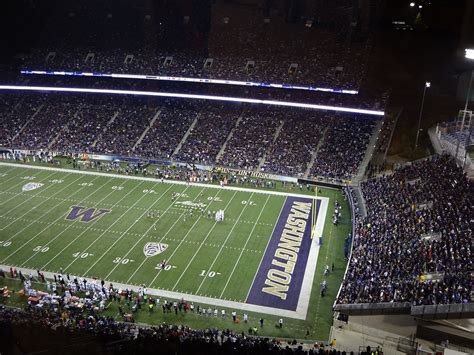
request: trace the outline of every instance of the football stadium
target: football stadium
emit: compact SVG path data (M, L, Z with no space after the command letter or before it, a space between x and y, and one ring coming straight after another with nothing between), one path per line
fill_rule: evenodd
M473 122L474 80L474 3L469 1L319 0L231 0L41 1L31 0L2 5L0 85L0 354L126 353L191 354L440 354L455 355L474 353L474 265L472 253L474 204Z

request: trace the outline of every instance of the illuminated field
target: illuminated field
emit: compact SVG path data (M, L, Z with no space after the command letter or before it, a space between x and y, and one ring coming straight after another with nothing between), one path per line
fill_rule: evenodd
M69 170L2 164L0 168L0 265L47 271L97 279L133 286L146 285L153 294L171 299L184 298L191 302L254 314L264 314L268 317L286 317L296 328L315 325L315 306L321 303L318 284L322 276L320 271L328 261L328 249L334 237L331 223L325 223L327 209L331 202L329 197L340 196L338 191L316 199L311 195L282 193L284 192L161 181L149 178L103 174L91 171L81 172ZM326 236L322 246L311 238L313 208L316 213L315 226L318 234ZM326 298L329 303L333 302L339 283L329 288ZM224 221L216 222L214 216L216 210L224 210Z

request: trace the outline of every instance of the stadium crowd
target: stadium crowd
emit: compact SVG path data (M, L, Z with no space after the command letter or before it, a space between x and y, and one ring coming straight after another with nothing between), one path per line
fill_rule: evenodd
M271 110L262 110L252 109L244 113L242 119L235 128L232 135L227 143L225 151L219 162L220 164L234 168L253 170L257 169L265 155L267 149L272 142L278 126L284 122L280 120L278 111Z
M375 122L364 118L356 119L350 119L344 116L335 116L331 122L326 133L322 144L319 149L310 173L311 176L321 176L334 179L335 178L350 179L352 176L357 174L359 166L362 161L374 127Z
M303 177L311 161L312 155L316 150L319 142L323 135L324 129L328 124L330 118L325 115L317 115L310 111L304 111L300 112L290 112L286 113L284 123L279 135L271 144L267 153L265 162L261 169L265 172L269 172L289 176Z
M342 287L338 303L410 302L414 305L429 305L471 302L472 284L470 274L473 268L472 247L472 217L474 213L474 185L449 156L438 156L433 158L413 163L396 170L393 174L372 179L362 184L362 191L366 203L367 217L358 219L353 244L353 251L348 271Z
M349 178L357 172L374 126L373 122L363 117L338 115L310 110L271 109L254 106L227 104L210 105L204 102L189 102L177 99L167 99L149 104L141 98L123 98L100 96L75 95L64 97L57 103L58 96L31 94L20 98L14 95L4 97L5 107L0 114L4 134L1 145L7 147L55 151L66 154L81 153L107 154L178 161L191 164L220 165L234 168L265 172L291 176L302 177L310 166L313 154L318 151L309 175L329 178Z
M97 144L92 148L96 151L108 154L112 153L126 155L132 155L134 146L147 126L148 126L154 115L153 109L148 108L144 103L136 102L126 102L118 108L119 114L107 125L107 129L102 132L102 134L97 136Z
M20 328L17 333L27 332L31 329L41 329L43 335L53 331L56 339L76 339L83 335L89 335L106 344L119 344L116 347L112 345L109 350L134 352L160 349L160 353L190 353L221 354L236 353L259 354L265 353L280 354L342 354L329 347L315 343L313 347L306 345L304 349L296 340L284 342L278 339L258 337L258 327L244 315L244 321L250 325L249 332L236 332L226 328L222 330L214 328L196 329L183 325L172 325L164 323L153 326L137 325L134 318L140 310L152 314L162 308L164 313L191 313L207 317L221 317L225 322L226 316L224 311L217 313L217 309L213 311L209 308L184 301L173 301L161 300L148 294L146 287L140 287L137 292L126 289L117 289L112 284L106 285L104 281L80 279L68 274L54 274L54 280L47 280L42 272L38 270L35 276L31 274L26 275L11 267L9 272L0 269L0 277L5 278L7 274L13 279L18 279L22 284L19 294L25 301L24 310L0 306L0 329L6 327L11 330L11 326ZM4 301L14 295L6 286L0 295L0 300ZM229 321L236 322L238 316L234 312L228 315ZM33 284L45 286L45 291L34 288ZM106 312L108 308L118 309L117 314ZM5 351L9 339L2 339ZM76 343L74 347L80 349L81 345ZM91 349L89 341L86 346ZM29 346L34 348L32 341Z
M29 118L36 112L41 105L41 100L33 99L33 100L26 96L22 98L20 95L10 94L0 95L0 146L11 146L14 138L15 138Z
M62 133L52 145L52 149L66 153L83 152L90 152L99 135L103 132L107 124L117 111L118 114L118 107L114 104L114 100L103 98L97 98L89 97L87 101L83 100L80 105L80 109L72 117L68 117L68 123L65 127Z
M193 163L198 163L206 165L214 165L217 156L230 132L235 125L239 115L241 113L239 108L226 105L221 105L217 106L204 107L200 112L198 120L196 125L182 146L175 158L178 161Z
M63 312L55 312L48 310L24 310L0 308L0 329L12 326L16 334L9 337L6 330L0 338L6 351L12 344L10 343L14 338L18 344L21 340L16 340L14 335L26 333L30 335L30 347L34 348L33 342L37 329L41 330L41 335L54 337L58 344L62 340L69 343L68 347L70 352L101 350L106 349L112 353L125 353L154 352L159 349L160 354L257 354L345 355L346 352L337 351L328 345L315 343L312 347L300 345L296 340L290 341L284 341L273 338L249 336L226 329L209 328L205 329L196 329L183 325L172 325L164 323L156 326L149 326L139 325L117 321L112 317L107 317L100 315L74 314ZM81 336L86 336L88 341L81 344ZM98 343L91 342L94 338Z
M135 150L135 154L150 158L151 157L166 159L170 159L173 153L181 141L189 127L196 118L200 108L192 103L187 103L176 100L166 100L166 101L154 125L148 131L142 141Z
M371 38L354 39L349 25L350 17L344 20L344 27L337 24L321 26L311 24L308 28L302 20L292 25L282 16L270 13L265 14L253 8L220 3L204 5L199 9L182 9L173 4L167 4L154 13L151 9L124 10L121 4L91 8L79 2L75 4L60 4L48 17L36 48L26 55L24 67L28 69L109 73L127 73L153 75L179 76L279 83L357 90L365 74L371 47ZM212 65L205 66L207 58L212 58ZM233 39L229 46L229 38Z

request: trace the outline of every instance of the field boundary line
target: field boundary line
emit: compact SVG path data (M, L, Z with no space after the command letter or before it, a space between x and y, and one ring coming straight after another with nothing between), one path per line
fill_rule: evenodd
M137 222L140 219L145 215L144 211L125 231L121 233L120 237L114 241L110 247L87 269L82 276L85 276L99 261L103 259L105 255L109 253L109 252L123 237ZM160 197L155 200L149 207L151 209L172 187L170 184L170 187L163 192ZM104 231L99 237L86 248L83 252L85 252L103 236L105 233ZM144 197L148 195L144 193L126 212L127 212L135 205L144 198ZM121 219L126 214L124 213L117 221ZM153 188L160 183L158 181L153 187Z
M198 253L202 246L206 241L207 239L214 229L218 222L216 220L213 225L209 231L206 235L204 239L200 244L200 245L198 249L193 255L191 259L172 288L172 292L174 290L188 269L194 259ZM237 193L237 191L235 191L231 198L224 208L223 211L227 210L228 207L235 197ZM174 253L168 258L169 261L174 254ZM177 249L175 251L179 249L177 247ZM188 234L189 233L185 234L188 235Z
M295 311L291 311L268 307L226 300L183 293L151 288L147 288L148 294L157 297L179 300L183 298L187 301L196 303L228 308L251 312L274 315L277 314L282 317L290 318L300 320L304 320L305 316ZM138 292L140 287L135 285L125 284L112 281L115 288L128 289ZM21 271L25 275L31 274L36 275L37 270L20 267L15 267L17 271ZM46 278L52 280L57 273L47 271L43 271ZM80 277L91 283L97 283L96 279L85 277ZM7 270L12 266L9 265L0 265L0 269ZM110 280L103 280L108 284L111 282Z
M221 246L217 255L214 259L211 265L207 270L213 270L213 267L215 263L219 257L225 245L232 234L240 219L242 215L247 208L250 204L248 202L241 210L239 215L237 219L233 225L226 238ZM200 290L206 279L208 274L205 274L196 292L194 293L198 294ZM246 200L251 201L252 198L254 194L252 193L248 199ZM198 253L202 247L202 245L201 245L196 253Z
M302 197L310 199L321 199L319 200L329 199L328 197L300 194L277 191L263 190L232 186L228 186L222 187L218 185L202 183L189 183L188 181L168 180L164 179L162 183L180 185L186 185L190 184L194 186L219 189L262 194L285 196ZM134 180L157 181L157 179L153 177L135 176L123 175L119 174L90 171L75 170L63 168L46 167L30 165L23 165L22 167L26 169L47 170L51 170L71 173L75 174L94 175ZM0 162L0 166L19 166L15 163L10 163Z
M307 314L316 270L320 247L317 239L315 237L312 241L304 274L296 311L303 314ZM323 231L329 204L327 200L321 201L317 218L316 223L314 227L317 234L322 236Z
M251 238L261 216L270 198L270 195L268 195L264 205L259 214L255 223L252 228L252 229L249 234L241 252L240 253L238 258L224 287L219 297L221 299L224 293L238 265L247 245Z
M86 228L82 231L71 241L60 251L44 265L43 264L42 269L46 267L50 263L54 260L76 241L86 232L92 228L101 218L98 218L89 223ZM51 242L57 239L57 237L63 233L67 229L76 225L78 220L75 220L64 229L56 237L49 241L47 245ZM143 184L141 183L135 186L117 201L117 203L121 201L137 188ZM108 197L116 191L112 189L109 193L98 202L95 204L99 205ZM124 186L125 181L118 185L119 186ZM105 230L106 232L110 226Z

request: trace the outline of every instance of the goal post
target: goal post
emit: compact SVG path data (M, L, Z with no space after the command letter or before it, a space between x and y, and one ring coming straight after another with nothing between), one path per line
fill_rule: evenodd
M316 237L316 221L317 217L316 204L318 195L318 188L316 184L315 189L315 198L313 199L312 206L312 218L311 220L312 222L311 239L314 239L318 237L317 235Z

